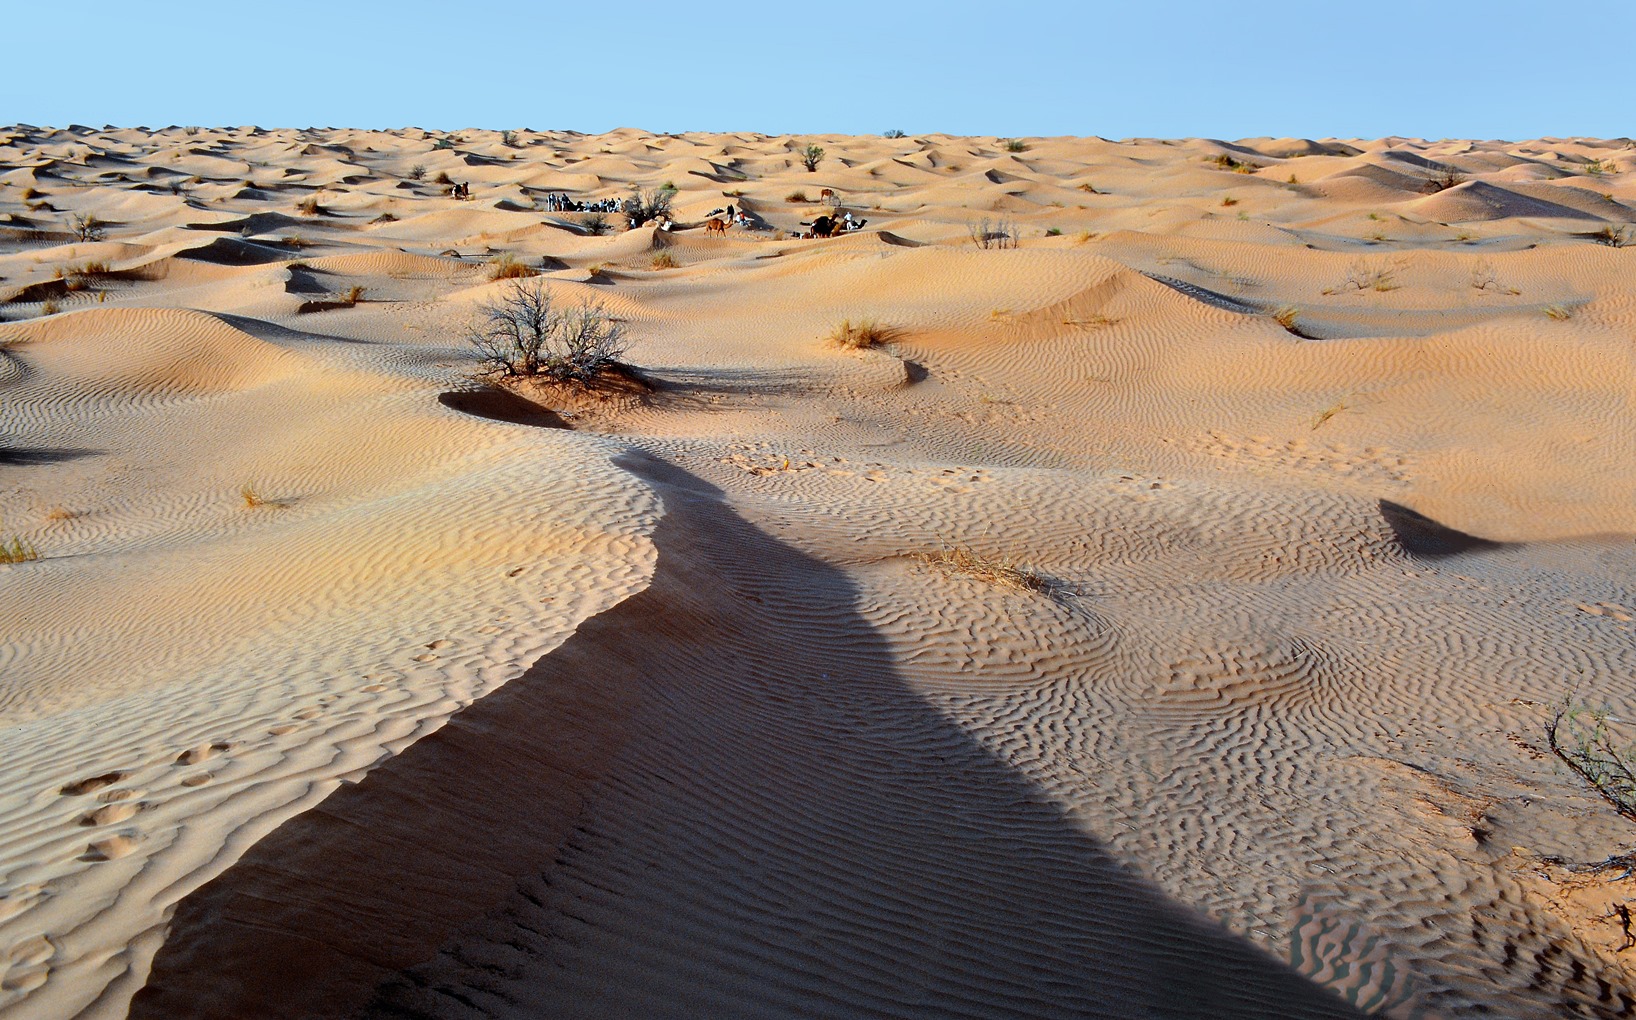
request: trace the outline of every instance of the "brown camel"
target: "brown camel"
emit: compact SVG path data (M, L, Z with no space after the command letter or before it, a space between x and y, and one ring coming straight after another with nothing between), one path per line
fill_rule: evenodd
M718 218L711 218L706 224L706 228L707 234L713 234L718 233L725 236L728 225L726 221Z

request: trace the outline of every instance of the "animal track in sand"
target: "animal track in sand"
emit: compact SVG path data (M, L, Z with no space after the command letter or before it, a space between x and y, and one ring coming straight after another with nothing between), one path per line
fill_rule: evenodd
M227 743L217 742L213 743L204 743L181 753L175 760L173 764L181 766L190 766L213 758L222 752L229 750L231 745Z
M146 805L140 801L126 800L107 804L80 817L78 824L86 827L118 823L129 819L144 809Z
M1408 457L1374 447L1356 449L1340 443L1314 443L1299 438L1282 440L1264 436L1236 437L1212 430L1204 436L1183 441L1183 448L1222 459L1310 472L1328 472L1364 481L1404 484L1410 480L1412 465Z
M129 774L122 771L113 771L65 785L59 792L63 795L76 796L97 791L123 780Z
M1582 612L1593 616L1605 618L1620 623L1631 623L1636 617L1636 610L1615 603L1605 602L1595 603L1574 603L1575 608Z

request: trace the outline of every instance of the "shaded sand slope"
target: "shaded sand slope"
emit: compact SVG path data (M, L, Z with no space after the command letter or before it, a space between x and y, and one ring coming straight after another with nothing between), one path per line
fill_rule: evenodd
M565 647L416 747L273 836L182 911L132 1016L239 1016L276 996L287 1015L341 1015L374 991L366 1016L949 1016L953 1015L1338 1017L1358 1014L1128 872L1045 798L919 698L895 673L895 653L853 609L860 594L844 574L789 547L732 512L712 487L670 466L634 457L628 465L664 493L657 573L646 591L585 624ZM396 922L385 940L357 925L359 913L385 908Z

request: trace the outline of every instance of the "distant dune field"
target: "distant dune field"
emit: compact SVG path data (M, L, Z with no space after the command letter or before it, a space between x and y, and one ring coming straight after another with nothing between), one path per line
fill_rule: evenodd
M1551 751L1546 728L1565 706L1606 712L1616 741L1636 734L1636 159L1629 139L1509 142L688 135L0 127L0 561L0 663L0 1014L11 1017L1636 1017L1628 859L1636 826ZM591 389L485 376L466 333L517 282L602 311L628 336L631 371ZM669 227L562 206L622 200L635 189L671 200ZM816 219L850 214L858 230L804 238Z

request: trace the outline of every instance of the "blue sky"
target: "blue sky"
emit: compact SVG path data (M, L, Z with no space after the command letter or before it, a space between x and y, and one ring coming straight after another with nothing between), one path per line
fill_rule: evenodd
M1333 4L1320 0L1208 3L1199 0L1057 3L766 2L559 4L281 2L262 4L177 0L153 5L91 0L66 9L57 28L9 49L0 76L0 122L374 127L731 130L789 133L909 131L1000 135L1458 137L1491 138L1636 134L1636 92L1617 55L1636 27L1636 4L1560 5L1532 2Z

